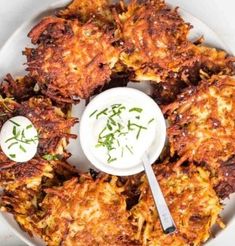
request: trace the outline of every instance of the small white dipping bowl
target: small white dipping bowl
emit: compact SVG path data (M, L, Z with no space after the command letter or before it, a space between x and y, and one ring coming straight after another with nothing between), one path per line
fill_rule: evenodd
M110 89L98 95L92 99L85 109L80 122L79 136L80 138L82 148L89 161L98 169L104 172L115 175L122 176L126 176L135 174L140 172L144 170L142 162L142 156L145 152L148 154L150 162L153 163L155 162L161 153L165 143L166 135L166 127L165 120L161 111L158 105L146 94L138 90L130 88L124 87L126 88L118 88ZM100 160L99 156L95 153L93 145L94 145L94 129L92 129L90 124L91 118L92 113L99 109L105 108L111 105L116 104L124 104L128 102L137 105L151 113L151 117L155 119L151 124L155 125L154 126L154 135L149 138L149 142L142 142L141 146L143 149L142 153L134 153L132 158L124 163L115 162L111 163L106 163Z

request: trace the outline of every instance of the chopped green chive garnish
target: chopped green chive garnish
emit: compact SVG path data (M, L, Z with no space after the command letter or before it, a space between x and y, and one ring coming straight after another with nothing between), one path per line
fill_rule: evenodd
M25 153L26 153L26 149L21 145L19 145L20 150Z
M89 115L89 117L91 117L99 110L95 110L94 112Z
M27 130L33 127L31 123L30 126L29 124L26 128Z
M120 147L120 143L118 139L116 140L119 147Z
M111 158L111 156L110 156L107 161L109 163L110 163L117 160L117 158Z
M107 115L107 112L108 108L106 108L100 112L96 115L96 119L100 118L98 117L104 114L105 115Z
M11 143L8 147L9 150L12 146L13 146L19 143L17 142L13 142L15 143Z
M116 122L114 121L112 117L109 117L109 119L112 125L116 126Z
M14 154L9 154L10 157L15 158L16 158L16 155Z
M21 125L16 122L12 120L9 120L10 122L14 124L14 125L19 127Z
M104 133L107 128L108 127L104 127L102 131L101 131L99 135L99 139L102 138L102 134Z
M6 143L16 138L14 137L12 137L8 139L4 142Z
M25 139L26 137L25 136L25 132L23 128L21 135L21 140Z
M150 119L152 120L149 120L148 124L149 124L154 121L154 118Z
M130 131L134 129L132 127L131 129L132 122L131 124L130 120L128 120L128 130Z
M121 106L123 104L114 104L110 106L113 108L117 108Z
M45 154L47 155L43 155L43 159L48 160L46 161L59 160L59 156L57 155L49 154Z
M13 126L12 133L15 137L16 134L16 126Z
M136 134L134 138L139 139L142 130L146 130L149 129L145 126L137 123L139 119L140 120L143 109L139 107L133 107L129 109L122 104L112 104L110 108L105 108L100 111L95 110L90 116L96 115L96 119L99 119L100 115L104 117L101 119L106 121L105 125L98 135L98 139L97 144L94 146L98 148L102 147L106 149L108 157L107 162L110 163L116 160L117 158L113 156L113 150L120 151L120 157L124 157L124 151L127 151L133 154L133 147L126 144L128 140L128 133L132 132ZM123 113L127 113L130 112L136 112L140 114L134 116L134 121L132 117L129 120L122 117ZM149 125L154 119L152 119L148 121Z
M136 136L136 139L138 139L140 135L141 130L146 130L148 128L140 126L138 132Z
M131 112L135 112L133 111L140 113L144 110L141 108L133 107L135 108L132 108L128 111Z
M107 125L107 127L111 132L113 128L112 127L108 122Z
M133 154L132 150L131 149L128 145L124 146L128 149L131 154Z

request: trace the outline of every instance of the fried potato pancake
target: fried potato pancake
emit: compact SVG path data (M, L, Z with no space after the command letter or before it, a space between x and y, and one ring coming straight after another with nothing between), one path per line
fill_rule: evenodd
M82 245L80 246L103 245L105 246L114 245L112 246L141 245L133 239L134 234L134 230L128 219L129 213L126 208L125 196L122 196L123 188L116 185L117 177L112 177L110 181L105 178L94 180L88 177L84 179L82 180L72 179L68 181L61 187L46 189L47 195L43 201L41 209L45 212L44 218L39 223L42 228L44 228L44 239L48 245Z
M17 163L9 160L1 154L0 157L0 161L4 163L0 169L0 186L3 190L1 197L1 211L6 211L12 213L21 227L31 235L36 234L41 236L41 229L37 226L37 222L41 219L41 212L39 208L39 205L45 196L44 188L61 185L64 181L73 177L78 176L77 172L73 167L69 166L66 162L57 160L58 161L48 161L41 158L37 157L25 163Z
M235 151L235 80L233 77L225 76L213 76L211 79L202 81L199 86L187 88L178 98L175 102L165 107L164 111L166 113L170 126L168 129L168 133L171 155L178 154L180 157L178 164L180 164L186 160L193 161L203 165L210 170L213 176L218 176L219 174L224 174L227 176L234 175L225 168L226 172L219 171L222 164L234 155ZM229 180L234 182L234 179Z
M123 51L120 57L121 61L130 69L133 71L133 79L139 81L152 81L154 91L153 96L158 103L166 104L173 101L178 93L185 87L190 84L197 84L200 79L207 75L208 76L219 73L230 74L234 73L234 58L229 57L225 52L216 50L216 49L194 44L188 40L188 35L192 25L185 22L179 14L176 9L171 9L162 1L146 1L139 4L137 1L132 1L128 8L127 12L122 13L119 17L119 30L118 35L123 42Z
M119 15L120 21L120 36L123 40L124 51L121 55L121 60L130 68L134 69L136 78L138 80L155 80L158 82L165 79L167 73L165 72L177 70L178 66L184 64L186 56L179 56L182 51L187 55L188 44L186 37L190 28L190 25L184 22L182 18L178 15L177 10L172 10L167 7L163 1L160 1L156 4L149 1L144 1L146 4L137 4L135 0L128 7L128 12ZM176 49L180 46L180 50Z
M206 47L201 45L192 47L196 50L195 57L196 61L190 69L189 67L180 74L180 78L169 77L169 79L164 82L156 83L152 82L153 90L153 97L157 103L161 105L168 104L176 100L177 95L184 90L183 89L189 85L196 85L203 79L208 79L212 76L216 74L221 75L234 75L234 64L233 62L234 58L228 56L225 52L216 50L215 48Z
M168 135L172 156L176 153L181 157L182 161L187 160L206 163L208 165L213 167L214 165L218 164L219 160L226 161L229 157L235 153L235 80L233 77L225 76L213 76L211 79L202 81L200 85L196 87L189 87L181 94L175 102L165 107L164 111L167 116L170 126L168 129Z
M119 246L123 245L180 245L200 245L209 238L211 226L217 223L223 228L219 215L222 208L220 204L219 199L213 189L209 172L202 169L191 164L187 167L172 167L170 163L159 164L154 166L154 170L162 188L177 227L177 233L166 236L162 231L149 186L145 175L130 178L125 186L118 184L118 177L105 175L99 176L96 180L92 179L90 175L85 174L65 182L63 186L50 188L45 189L47 194L43 200L39 205L37 217L30 217L33 222L27 221L21 216L18 220L20 224L24 223L27 228L31 228L31 233L38 234L46 241L47 245L89 245L115 245ZM127 195L124 195L128 186L133 178L138 184L138 188L140 195L138 202L132 206L130 210L127 209Z
M75 102L77 97L87 99L92 95L95 89L106 84L110 79L111 71L118 59L119 55L119 49L112 46L112 42L113 38L111 34L102 32L98 27L91 23L88 23L83 25L76 20L65 20L61 18L51 17L46 17L38 25L33 28L29 35L33 43L38 43L37 48L27 48L24 53L27 57L28 70L31 76L37 80L38 84L41 89L42 93L53 99L64 102Z
M141 241L141 245L156 246L175 245L173 246L191 245L193 246L200 245L210 237L210 231L212 226L217 222L222 226L223 226L218 216L222 208L220 204L219 199L213 189L210 178L210 173L201 168L197 168L193 165L186 167L171 167L172 164L166 163L163 165L155 165L154 170L163 192L177 228L177 232L169 235L163 233L148 183L145 174L142 178L141 193L138 204L131 209L132 219L133 223L138 227L138 231L137 238Z
M0 167L0 186L3 190L1 197L1 211L5 211L9 212L13 214L17 222L20 224L21 228L28 232L31 236L33 231L38 229L35 225L37 219L38 207L38 203L41 201L40 197L42 194L41 184L47 179L52 179L53 175L53 166L52 162L47 161L39 157L37 157L25 163L17 163L10 160L1 152L0 155L1 166Z

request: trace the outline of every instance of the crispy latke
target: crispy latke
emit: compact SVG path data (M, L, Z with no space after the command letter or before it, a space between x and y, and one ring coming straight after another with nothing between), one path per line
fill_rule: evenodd
M170 103L180 91L180 90L190 84L196 84L203 76L217 73L230 74L234 73L234 66L233 64L234 58L230 58L225 52L200 45L196 45L189 41L187 37L191 27L190 24L186 23L178 13L177 8L173 9L169 8L163 1L149 1L147 0L138 5L137 1L132 1L128 7L128 11L120 15L118 20L119 26L119 31L118 35L123 42L123 51L120 57L121 61L130 69L133 71L133 79L139 81L143 80L152 81L154 90L153 95L158 103Z
M222 164L234 155L235 151L235 80L233 77L225 76L213 76L211 79L202 81L199 86L187 88L178 98L175 102L165 107L165 112L170 125L168 129L168 136L170 145L171 155L179 154L180 158L177 164L180 164L186 160L193 161L204 166L211 171L213 177L225 173L219 171ZM227 171L226 176L233 175L231 172Z
M141 192L138 204L131 209L132 219L133 223L138 227L138 231L137 238L141 241L141 245L156 246L175 245L173 246L191 245L193 246L200 245L210 237L211 232L211 228L216 222L222 226L224 225L219 218L219 214L222 208L218 198L213 188L210 178L210 173L201 168L197 168L193 165L186 167L172 167L170 163L159 164L154 166L154 170L163 192L176 225L177 232L169 235L163 233L148 183L145 174L142 178L142 183L140 189Z
M1 197L1 211L5 211L9 212L14 215L16 221L20 224L21 228L28 232L31 236L33 231L38 229L34 226L34 222L36 223L37 213L39 200L41 200L40 197L43 191L41 186L42 182L53 177L53 168L51 163L41 158L35 158L25 163L18 163L11 161L2 153L0 155L1 159L0 176L0 185L3 189Z
M43 201L41 209L45 214L39 224L39 227L42 227L44 231L43 236L48 245L85 245L89 246L94 245L102 245L107 246L112 245L116 246L137 245L141 245L136 241L134 239L134 230L128 219L129 215L130 215L126 208L125 196L121 194L123 192L123 188L117 186L117 177L112 177L111 180L104 177L94 180L88 176L86 177L82 176L79 181L76 178L66 182L62 187L47 189L47 195Z
M45 188L54 186L55 185L61 185L64 181L73 177L78 176L77 170L63 161L48 161L38 157L35 158L26 163L18 163L4 159L4 155L1 155L1 162L4 162L0 169L0 185L3 189L1 197L1 211L7 211L14 215L15 218L23 230L27 231L31 235L36 234L41 236L41 229L37 227L37 223L41 218L41 212L39 206L46 194L44 191Z
M137 4L136 1L132 1L128 7L128 11L120 15L120 37L123 41L124 52L121 55L121 60L129 67L135 71L135 76L137 80L151 80L159 82L165 79L166 75L166 72L171 71L173 72L179 65L184 64L186 56L179 56L182 50L187 55L188 44L186 41L186 37L191 26L183 21L183 20L178 14L176 10L172 10L167 7L163 1L160 1L156 4L149 1L144 1L146 4ZM177 51L178 46L181 50ZM178 57L174 56L178 53Z
M210 80L202 80L199 86L187 88L183 93L179 95L177 100L173 103L165 107L164 111L170 125L168 129L168 134L171 151L171 155L177 154L181 157L182 161L187 160L205 163L210 166L216 165L219 161L226 161L235 152L235 80L233 77L225 76L213 76Z
M66 164L62 161L52 161L55 159L67 158L69 155L65 149L67 142L70 137L76 137L69 133L70 128L78 121L74 118L69 118L62 112L60 108L53 106L50 99L42 97L31 97L28 101L24 101L17 103L10 98L0 99L0 123L1 125L10 118L17 115L23 115L31 120L39 133L39 144L36 156L31 160L25 163L19 163L12 161L0 150L0 187L3 189L1 197L1 206L3 211L7 211L13 214L16 220L24 230L28 232L30 235L34 232L39 234L40 230L37 230L36 224L39 204L45 195L43 188L54 185L60 185L63 183L58 181L59 179L66 180L67 175L70 179L72 177L68 174L73 168L68 168L68 164ZM50 162L44 159L52 159ZM74 171L73 176L77 173Z
M20 186L25 185L27 189L28 188L36 187L41 184L41 180L44 176L45 177L51 178L52 166L48 161L43 159L39 157L33 159L27 162L23 163L19 163L9 160L1 150L0 155L0 163L1 161L0 170L0 187L3 187L8 190L13 190L19 187Z
M111 71L118 59L119 53L119 49L112 46L113 38L111 34L102 32L98 27L91 23L88 23L83 25L76 20L65 20L61 18L51 17L46 17L38 25L33 28L29 35L33 43L38 43L37 48L27 48L24 53L27 57L28 70L31 76L36 79L41 90L44 94L53 99L66 102L75 102L78 97L86 99L90 97L96 88L103 86L110 80Z

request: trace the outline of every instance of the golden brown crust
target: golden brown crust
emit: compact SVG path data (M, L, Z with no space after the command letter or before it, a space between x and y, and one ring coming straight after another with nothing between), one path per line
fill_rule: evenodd
M216 192L221 199L225 199L225 198L229 197L229 195L235 192L235 155L232 155L228 160L220 162L220 164L218 174L213 180L215 187Z
M187 245L200 245L209 238L212 225L214 225L218 219L219 214L222 209L209 177L209 173L200 168L196 168L193 164L188 167L175 167L174 164L168 163L153 166L158 180L159 181L177 228L177 232L169 235L163 233L157 213L154 204L149 186L145 176L142 177L142 184L140 188L141 192L139 202L131 209L132 219L133 223L138 227L138 238L142 243L142 245L156 246L174 245L178 246Z
M149 80L160 82L161 80L165 80L166 73L170 71L172 72L177 71L179 66L186 66L185 61L186 63L188 58L188 43L186 37L190 28L190 25L184 22L182 18L178 14L176 9L172 10L166 6L164 2L158 0L156 4L148 0L146 4L137 4L134 0L128 7L128 11L119 16L121 25L119 34L124 43L124 51L121 56L121 60L130 68L134 69L136 78L138 80L145 80L145 75L148 81ZM187 55L184 56L180 55L183 51ZM193 61L191 58L191 64Z
M202 162L212 166L217 164L221 160L226 161L235 151L235 125L234 121L235 115L235 79L228 76L215 76L208 80L202 81L200 85L196 87L190 87L186 89L184 93L180 94L177 101L165 107L165 112L170 124L168 131L168 135L171 148L171 154L177 153L183 158L185 157L191 161Z
M79 176L76 170L66 162L62 161L47 161L40 158L35 158L26 163L19 163L11 162L11 165L6 166L6 165L1 166L0 173L0 186L5 189L2 192L0 205L1 207L1 211L6 211L14 215L14 217L22 229L26 231L31 235L36 234L42 237L42 231L38 224L43 215L39 207L45 196L44 188L62 185L63 182L68 179ZM2 162L3 155L0 154ZM9 163L10 161L5 159Z
M0 186L9 189L13 190L18 187L22 185L24 185L28 187L29 188L40 185L42 177L51 177L52 167L47 161L41 158L35 158L25 163L17 163L6 158L4 154L0 151L0 158L1 162L0 169Z
M64 150L63 148L69 138L76 138L76 136L70 133L70 128L77 122L77 118L68 117L62 112L60 108L53 106L51 101L49 98L41 97L33 97L26 101L22 102L19 104L12 100L8 98L4 99L0 99L0 105L1 115L0 119L1 125L10 118L17 115L21 115L26 117L32 121L38 132L39 136L39 141L38 154L42 155L50 153L50 154L57 153L63 155Z
M165 112L169 121L170 125L168 129L168 134L171 152L171 155L179 154L180 158L178 162L179 165L186 160L194 161L210 170L213 176L217 177L215 183L218 183L218 180L230 179L230 184L233 188L233 172L223 171L223 163L225 163L234 155L235 151L235 80L233 77L225 76L214 76L208 80L203 80L199 86L186 89L184 93L180 94L177 100L173 103L165 107ZM228 177L224 177L225 173ZM227 170L226 165L225 166L225 170ZM224 182L223 187L226 186ZM224 197L225 195L220 195Z
M112 6L112 1L108 0L86 1L88 0L73 0L69 5L59 11L58 10L57 16L61 17L62 18L70 19L77 18L82 22L92 21L101 26L104 25L113 25L114 21L112 13L112 8L115 6Z
M0 127L11 117L19 115L27 117L34 125L36 127L39 137L39 144L37 154L41 156L48 154L57 154L64 158L69 157L69 153L66 152L65 148L70 138L76 138L77 136L73 134L70 134L70 128L79 121L75 118L69 117L59 108L53 105L49 98L41 97L31 97L28 101L24 101L20 103L18 103L11 99L7 98L4 99L0 98ZM2 164L8 165L7 162L1 162L0 167L4 165ZM2 151L0 156L3 155ZM8 162L10 160L7 158Z
M161 186L177 226L177 233L170 235L163 234L146 177L144 175L128 178L128 182L121 182L117 177L105 175L100 175L94 181L88 174L82 175L79 179L74 178L66 182L60 187L48 188L45 190L47 194L37 212L38 216L31 222L26 223L22 216L17 220L22 223L33 232L40 235L49 245L107 245L105 246L113 245L117 246L132 245L198 245L207 240L210 235L211 226L220 221L218 215L222 208L212 186L209 173L201 168L197 168L193 165L186 167L177 167L173 164L167 162L153 167ZM129 211L127 209L126 200L128 197L126 191L132 181L132 186L136 183L139 188L139 201L131 207Z
M64 150L59 149L57 148L65 147L63 142L68 140L70 138L76 138L76 135L70 134L70 128L77 122L77 118L69 118L57 107L53 106L51 100L47 98L41 97L34 97L26 101L21 103L21 106L17 112L17 114L24 116L30 119L36 128L39 135L39 139L38 154L42 155L48 153L52 154L54 153L63 154Z
M17 102L21 102L22 101L27 100L31 97L35 95L37 92L34 88L36 84L36 81L32 78L28 76L20 77L19 77L15 79L10 75L12 74L7 74L3 81L0 84L0 94L6 98L13 98L17 100Z
M116 186L117 178L113 177L108 181L105 179L98 179L95 181L90 178L86 178L79 182L77 179L72 179L68 181L61 187L46 190L47 194L42 204L42 210L46 213L43 220L39 224L44 228L44 238L48 245L93 245L113 245L117 246L132 245L140 245L133 238L134 231L129 221L128 222L129 213L126 209L125 197L120 193L124 190Z
M82 25L76 20L66 20L54 17L47 17L40 22L29 34L33 42L39 42L38 48L32 49L26 49L24 53L27 57L28 65L27 69L32 77L36 79L43 93L51 98L67 102L76 101L76 97L87 99L92 95L95 89L105 84L110 78L112 68L118 60L119 50L112 46L112 38L111 34L103 33L98 27L93 24L89 23Z
M1 94L0 97L0 128L1 128L5 121L14 116L14 112L20 107L20 104L13 100L14 99L8 98L2 98Z
M121 61L133 72L132 79L139 81L143 80L151 81L153 85L153 96L158 103L165 104L172 102L183 88L191 84L196 85L202 78L211 76L213 74L234 74L234 59L225 52L193 43L189 41L188 36L191 26L182 19L177 10L177 8L173 9L169 8L163 1L141 1L142 3L138 4L137 1L132 1L127 11L120 15L118 20L119 28L117 35L122 41L123 51L120 57Z

